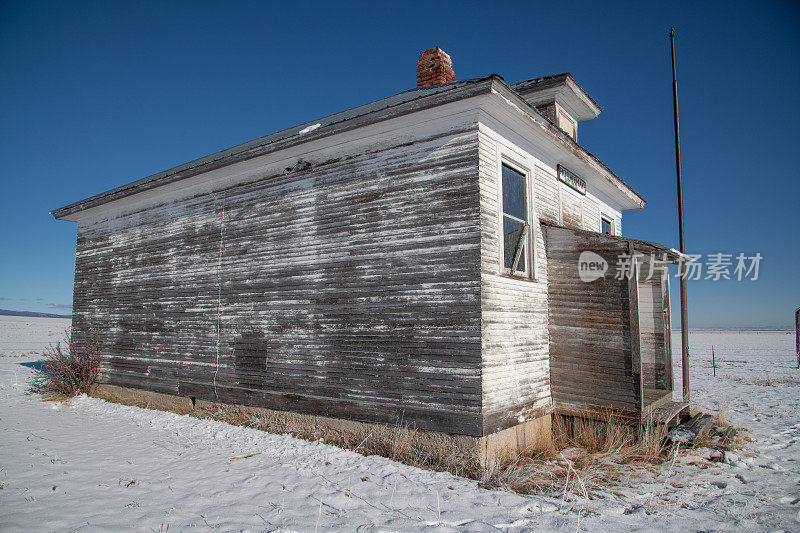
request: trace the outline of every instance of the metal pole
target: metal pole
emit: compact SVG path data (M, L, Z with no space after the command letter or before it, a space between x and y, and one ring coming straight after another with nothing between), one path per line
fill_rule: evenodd
M796 339L797 366L800 370L800 308L797 308L795 312Z
M680 139L680 129L675 50L675 36L674 27L670 28L670 36L672 63L673 87L674 121L677 180L679 230L679 251L685 255L684 227L683 204L682 172ZM682 259L680 265L680 299L682 366L683 395L684 401L689 401L690 397L688 323L686 266L685 260Z
M716 376L715 354L714 350L714 346L712 344L712 361L713 371L713 375Z

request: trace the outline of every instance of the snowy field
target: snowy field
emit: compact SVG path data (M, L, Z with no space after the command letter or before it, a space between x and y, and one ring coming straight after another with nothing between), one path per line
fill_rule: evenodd
M606 492L594 494L590 501L524 495L480 489L474 481L405 466L379 457L365 457L329 446L188 417L112 404L82 396L65 404L43 401L26 393L31 370L21 363L37 361L44 346L58 339L69 321L61 319L0 317L0 531L442 531L800 531L800 382L794 363L794 333L692 332L692 396L699 405L715 412L720 406L732 422L751 431L751 447L721 464L704 461L705 449ZM717 358L716 378L711 368L711 346Z

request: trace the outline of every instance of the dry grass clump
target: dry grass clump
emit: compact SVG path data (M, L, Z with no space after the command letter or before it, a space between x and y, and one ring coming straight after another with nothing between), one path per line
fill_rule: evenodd
M503 488L523 493L538 493L553 496L569 493L580 494L589 500L591 491L598 489L606 490L611 486L663 462L668 457L668 451L664 444L665 433L663 429L650 429L639 431L632 427L609 420L596 420L574 417L557 416L553 420L553 449L530 449L516 457L499 460L486 467L480 480L483 486Z
M380 426L352 423L344 432L341 425L334 427L316 417L297 418L295 414L263 410L240 406L216 404L204 413L195 414L237 425L251 427L272 433L287 434L310 441L319 441L366 455L378 455L413 466L447 472L477 480L483 488L500 488L526 494L542 494L566 499L568 495L578 495L589 501L593 491L608 489L646 472L652 472L658 465L676 458L677 449L667 443L665 427L653 427L641 429L609 419L604 420L554 415L551 439L539 439L538 444L520 453L499 458L482 467L477 461L475 451L467 439L425 432L403 426ZM339 420L336 424L349 424Z
M793 376L768 376L764 378L753 378L752 382L757 385L762 386L768 386L773 387L781 385L796 386L800 386L800 379Z
M728 405L725 403L720 403L718 407L717 412L714 416L714 423L699 433L693 444L693 448L707 448L725 451L737 449L742 450L746 448L748 444L754 441L748 432L745 428L734 427L728 416Z
M88 394L97 379L100 367L100 354L101 346L98 336L94 335L91 341L83 349L74 342L69 330L65 332L64 349L61 342L49 346L44 353L43 364L37 369L33 379L32 387L34 391L46 394L70 397L84 393Z
M440 471L447 471L459 476L477 478L481 470L468 439L420 431L414 428L405 426L380 426L338 421L336 428L318 418L310 416L299 419L296 414L262 410L239 406L215 404L206 414L211 418L236 425L250 427L275 434L286 434L309 441L319 441L356 452L364 456L378 455L413 466ZM342 425L347 426L346 432L342 430Z
M191 406L179 407L176 411L200 418L207 418L277 434L284 434L314 442L323 442L367 456L378 455L416 467L449 472L455 475L475 479L484 488L500 488L526 494L537 493L561 498L565 505L573 506L582 498L588 502L596 490L606 491L648 472L657 472L657 466L669 460L675 460L684 447L677 448L667 444L666 431L663 427L641 429L612 419L596 420L585 417L552 415L552 431L545 425L539 426L532 438L536 444L521 453L509 453L485 465L480 465L478 443L474 438L445 435L418 430L407 426L382 426L296 413L235 405L192 400ZM158 402L152 406L149 401L127 399L128 404L176 410Z
M744 384L751 384L764 387L791 386L800 386L800 378L791 375L777 376L749 376L745 377L739 376L729 375L725 378Z

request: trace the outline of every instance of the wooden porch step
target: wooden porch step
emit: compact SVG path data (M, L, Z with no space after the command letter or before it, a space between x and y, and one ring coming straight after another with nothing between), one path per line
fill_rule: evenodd
M643 400L642 419L646 418L651 412L660 407L667 404L672 401L672 391L670 390L645 388L643 392Z
M662 425L668 427L672 427L678 423L678 417L681 412L689 406L689 402L680 401L676 401L669 399L660 401L648 412L642 414L642 425L657 426Z
M693 444L699 435L710 429L716 419L711 415L700 412L691 418L675 427L668 435L670 441L677 443Z

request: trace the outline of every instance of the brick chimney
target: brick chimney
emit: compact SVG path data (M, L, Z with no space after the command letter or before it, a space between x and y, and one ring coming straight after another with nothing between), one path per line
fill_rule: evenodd
M417 88L432 86L455 81L455 77L451 57L440 48L436 47L432 49L420 52L417 70Z

